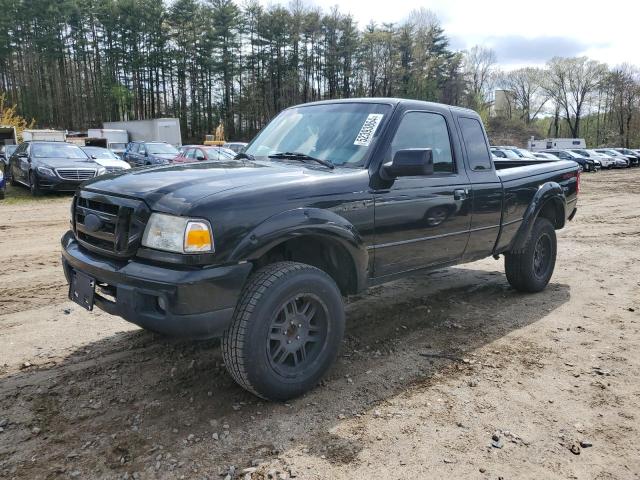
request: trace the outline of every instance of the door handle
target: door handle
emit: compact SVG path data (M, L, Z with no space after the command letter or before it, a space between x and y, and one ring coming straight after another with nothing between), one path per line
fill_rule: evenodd
M455 189L454 192L454 200L465 200L469 194L469 190L467 189Z

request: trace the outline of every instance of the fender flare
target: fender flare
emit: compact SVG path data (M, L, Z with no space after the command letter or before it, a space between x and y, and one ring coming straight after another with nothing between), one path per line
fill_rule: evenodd
M306 236L313 237L337 244L345 249L352 260L355 271L358 292L367 287L368 275L369 255L366 246L356 228L346 219L331 211L317 208L297 208L276 214L258 225L251 232L247 234L231 253L228 261L235 262L246 260L251 261L257 259L276 246L289 240Z
M566 199L563 188L556 182L546 182L539 187L524 214L521 225L512 242L509 251L516 253L522 252L535 222L543 208L550 202L554 203L555 208L560 210L558 215L556 215L557 223L553 226L557 229L563 228L566 220Z

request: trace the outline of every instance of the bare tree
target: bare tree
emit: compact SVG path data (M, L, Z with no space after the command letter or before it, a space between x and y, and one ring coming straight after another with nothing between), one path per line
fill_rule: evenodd
M511 71L502 75L499 83L507 90L511 93L515 109L520 112L520 118L528 125L539 115L550 98L543 88L543 71L538 68L528 67Z
M491 49L476 45L466 52L464 56L463 67L464 76L468 84L469 104L472 108L481 109L486 109L490 104L491 95L497 79L497 72L496 68L497 60L495 52Z
M630 147L630 140L631 124L640 100L640 73L637 67L632 66L628 64L624 64L613 69L609 76L609 81L613 95L613 102L614 114L618 125L619 139L620 144L624 144L626 147Z
M588 102L596 91L606 71L606 65L586 57L567 58L555 57L548 62L545 74L544 89L555 102L557 107L563 114L571 133L574 138L578 137L580 132L580 121Z

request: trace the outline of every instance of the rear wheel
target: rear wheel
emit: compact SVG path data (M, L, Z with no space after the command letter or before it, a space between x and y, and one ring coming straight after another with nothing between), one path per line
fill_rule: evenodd
M314 387L335 361L344 333L344 311L341 294L333 279L321 270L305 264L293 262L278 262L263 268L252 276L243 290L231 324L223 336L222 345L223 358L230 374L239 385L260 397L271 400L286 400L300 395Z
M517 290L524 292L538 292L544 289L548 283L554 271L557 249L556 231L550 221L545 218L537 218L523 250L518 253L505 253L505 272L510 285Z

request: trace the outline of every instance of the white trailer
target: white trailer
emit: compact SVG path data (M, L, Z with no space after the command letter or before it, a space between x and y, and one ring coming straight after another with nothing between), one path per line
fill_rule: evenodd
M84 143L89 146L103 146L104 148L108 148L118 155L122 157L129 141L129 135L127 131L123 129L89 129L87 133L87 138Z
M126 130L131 141L166 142L178 147L182 146L180 124L178 118L158 118L160 119L113 122L104 122L104 129L111 129Z
M586 148L586 141L582 138L558 138L536 139L532 137L528 142L528 149L532 151L539 151L552 148L563 149L582 149Z
M28 130L24 130L22 133L23 141L59 141L63 142L66 141L66 132L61 130L39 129L32 129Z

